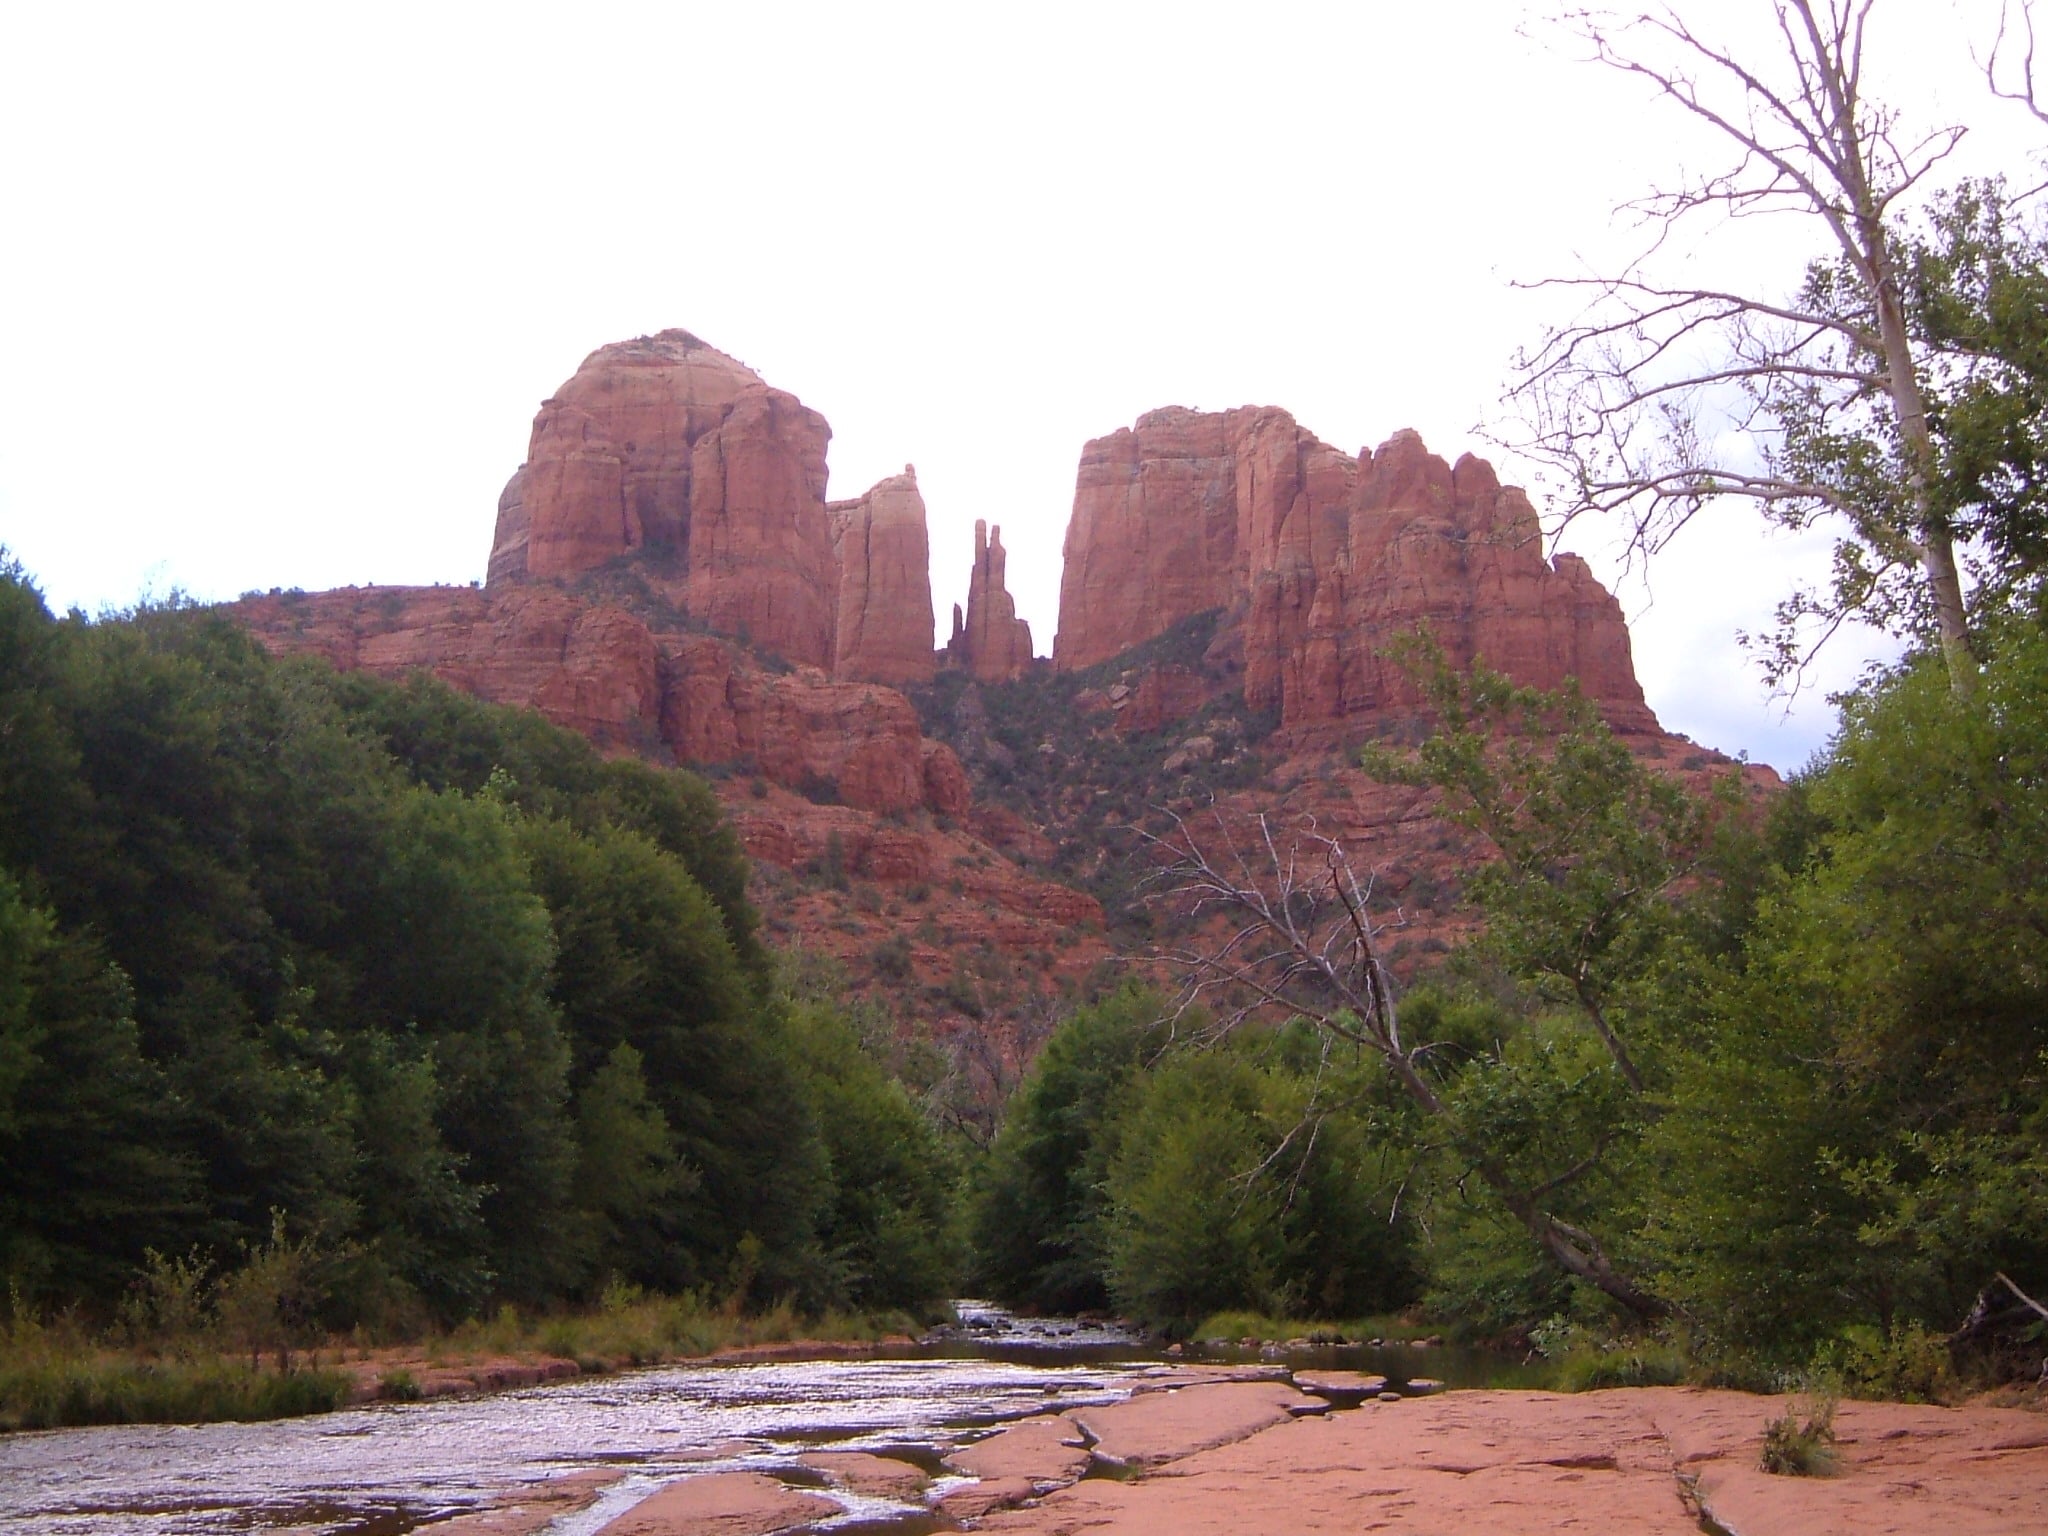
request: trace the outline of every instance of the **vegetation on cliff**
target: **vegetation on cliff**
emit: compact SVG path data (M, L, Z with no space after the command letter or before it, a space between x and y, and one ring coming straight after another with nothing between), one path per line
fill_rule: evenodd
M2045 1329L1999 1278L2048 1276L2048 744L2048 631L2034 616L1988 627L1979 688L1958 696L1931 648L1846 701L1833 750L1767 805L1697 800L1635 759L1580 705L1519 692L1486 675L1438 678L1439 731L1419 753L1369 755L1376 771L1433 783L1502 856L1468 883L1490 926L1433 981L1387 1000L1385 1027L1277 939L1211 966L1196 1009L1130 993L1073 1017L1016 1099L974 1196L980 1277L1002 1297L1044 1307L1113 1304L1177 1332L1225 1305L1334 1318L1418 1301L1476 1334L1520 1334L1595 1382L1619 1369L1597 1341L1662 1333L1704 1370L1753 1381L1818 1365L1857 1390L1922 1395L1939 1392L1960 1359L2032 1374ZM1280 900L1281 866L1305 846L1286 841L1271 868L1246 863L1246 890L1310 933L1315 922L1305 885Z

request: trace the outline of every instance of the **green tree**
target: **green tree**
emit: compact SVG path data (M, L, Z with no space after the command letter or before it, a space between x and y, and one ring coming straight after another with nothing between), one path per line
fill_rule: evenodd
M679 1236L684 1197L695 1191L697 1176L678 1158L666 1119L651 1098L638 1051L622 1040L587 1079L577 1097L578 1158L573 1199L588 1225L588 1261L593 1277L659 1284L671 1278L670 1248Z
M1941 417L1946 385L1972 371L1958 337L1914 314L1913 202L1965 132L1961 124L1914 130L1897 111L1864 95L1866 38L1876 7L1866 0L1784 0L1764 41L1749 47L1728 40L1727 15L1704 7L1623 13L1568 9L1559 25L1594 60L1645 84L1655 99L1728 153L1724 165L1685 172L1632 207L1652 225L1644 256L1612 275L1551 281L1588 297L1585 313L1519 360L1514 392L1526 411L1525 450L1555 466L1568 499L1565 511L1625 514L1639 549L1654 552L1711 501L1746 501L1792 528L1823 521L1840 531L1833 592L1794 595L1770 663L1780 672L1803 661L1800 621L1819 618L1823 637L1849 618L1908 626L1938 647L1957 692L1974 686L1975 666L1959 547L1971 530L1942 477L1969 454L1947 455L1937 433L1965 422ZM1660 262L1694 228L1757 209L1805 218L1819 254L1801 281L1771 287Z
M1008 1303L1056 1313L1099 1309L1111 1300L1105 1280L1105 1180L1116 1149L1116 1117L1142 1064L1163 1044L1160 997L1133 983L1098 1003L1081 1009L1056 1030L1013 1100L976 1183L970 1210L975 1282Z
M742 1239L751 1233L762 1249L755 1280L765 1295L813 1295L819 1284L815 1223L827 1186L825 1156L782 1041L782 1021L753 988L718 909L684 864L639 832L601 823L586 833L561 820L531 815L517 820L517 834L531 880L552 919L556 952L550 990L573 1053L572 1078L579 1091L623 1043L638 1053L650 1099L667 1125L676 1162L693 1170L696 1179L678 1186L660 1229L667 1239L659 1271L645 1274L642 1282L680 1288L721 1281Z
M789 1048L814 1113L832 1174L831 1195L819 1215L819 1237L839 1295L853 1305L930 1314L951 1294L960 1266L952 1198L957 1173L943 1143L904 1089L866 1051L851 1021L824 1000L791 1001Z
M2033 621L2003 626L1972 698L1958 699L1928 657L1909 663L1846 703L1840 737L1805 792L1817 825L1810 856L1766 890L1747 941L1697 988L1702 1049L1683 1061L1649 1150L1663 1171L1648 1240L1695 1314L1738 1343L1793 1356L1846 1326L1955 1328L1997 1272L2039 1277L2048 1267L2048 875L2042 861L2048 798L2048 641Z

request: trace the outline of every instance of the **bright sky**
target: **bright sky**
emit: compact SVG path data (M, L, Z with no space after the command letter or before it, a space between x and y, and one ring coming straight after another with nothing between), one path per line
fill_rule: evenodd
M1323 438L1353 451L1411 425L1448 458L1470 447L1527 476L1483 442L1515 347L1536 341L1551 301L1510 286L1620 249L1611 209L1678 165L1719 160L1634 86L1522 38L1520 0L974 5L807 4L11 5L0 18L0 537L60 607L124 605L146 590L224 599L253 588L468 581L482 576L500 487L523 456L534 409L599 344L685 326L822 412L833 425L832 494L846 497L913 461L930 510L937 612L964 598L975 518L1002 524L1013 591L1044 655L1055 628L1060 552L1081 445L1160 405L1281 404ZM1854 673L1870 647L1842 644L1788 715L1734 644L1826 549L1764 536L1734 513L1697 526L1647 576L1620 582L1646 692L1668 728L1791 769L1824 740L1832 715L1820 695ZM1880 0L1880 89L1918 121L1975 124L1961 171L2026 170L2039 131L1975 84L1969 47L1987 45L1997 0ZM1787 227L1770 271L1795 284L1811 232ZM1614 577L1609 531L1580 526L1564 540ZM1694 12L1769 16L1764 0L1705 0Z

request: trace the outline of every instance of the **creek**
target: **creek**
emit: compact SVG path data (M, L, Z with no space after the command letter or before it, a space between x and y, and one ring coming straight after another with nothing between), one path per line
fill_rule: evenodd
M864 1359L657 1367L478 1397L366 1406L326 1415L265 1423L117 1427L24 1433L0 1437L0 1530L14 1536L200 1536L287 1531L297 1536L401 1536L502 1498L507 1490L567 1474L602 1472L618 1478L593 1507L555 1520L550 1536L585 1536L668 1481L706 1470L754 1469L829 1495L843 1510L819 1529L844 1532L929 1530L924 1503L908 1504L826 1488L798 1460L819 1450L861 1450L909 1461L935 1474L941 1457L1011 1419L1045 1410L1117 1401L1134 1369L1157 1368L1165 1358L1155 1344L1120 1329L1065 1320L1021 1319L978 1303L962 1302L960 1326L917 1345ZM1427 1373L1459 1386L1501 1381L1501 1362L1466 1350L1334 1347L1287 1353L1287 1365L1370 1370L1398 1382ZM1188 1362L1259 1360L1260 1351L1228 1350L1181 1357Z

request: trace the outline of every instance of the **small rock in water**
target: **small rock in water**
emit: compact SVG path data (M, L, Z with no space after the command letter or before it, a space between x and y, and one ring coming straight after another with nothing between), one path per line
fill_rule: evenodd
M1446 1382L1431 1378L1412 1378L1406 1384L1407 1394L1413 1396L1427 1395L1446 1390Z

